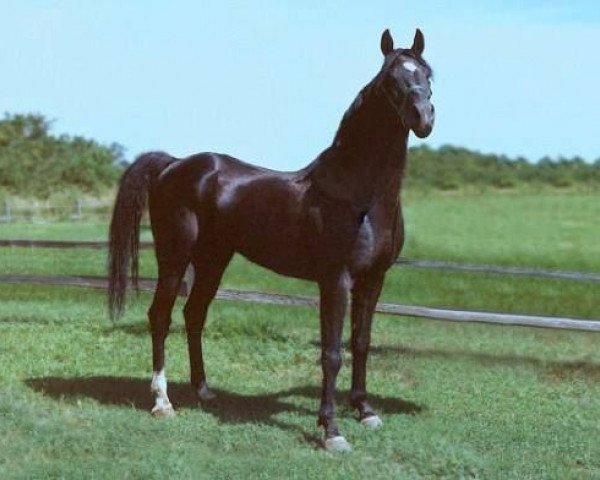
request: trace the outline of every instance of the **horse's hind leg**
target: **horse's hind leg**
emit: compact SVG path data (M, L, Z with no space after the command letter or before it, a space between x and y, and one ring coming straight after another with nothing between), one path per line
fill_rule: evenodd
M195 223L192 217L181 212L172 212L168 222L154 214L152 221L156 255L158 266L158 281L152 304L148 312L152 341L152 351L153 373L151 389L155 397L155 404L151 413L156 416L174 416L174 411L167 394L167 384L164 367L165 363L165 343L171 322L171 313L180 288L182 279L186 268L190 261L192 246L196 238L196 230ZM151 217L153 212L151 203Z
M202 334L206 319L209 306L217 291L222 275L232 256L232 251L224 249L208 248L201 244L198 247L199 252L193 260L195 274L193 287L184 309L184 315L187 335L190 365L190 382L200 400L211 400L214 396L208 388L205 374L202 349Z
M169 270L159 268L159 277L153 302L148 312L152 341L152 353L153 373L151 389L155 397L155 405L152 410L152 414L156 416L174 416L174 411L167 394L167 384L164 367L165 363L165 356L164 352L165 342L171 322L171 315L174 303L180 288L181 280L188 261L181 258Z

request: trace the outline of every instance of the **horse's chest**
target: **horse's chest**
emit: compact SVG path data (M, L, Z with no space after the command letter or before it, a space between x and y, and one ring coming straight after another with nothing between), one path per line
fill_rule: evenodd
M366 214L362 222L355 241L350 258L350 269L358 272L363 270L372 268L379 265L388 263L393 254L394 247L394 243L392 223L385 224L377 223L375 219Z
M376 267L386 268L397 253L394 248L397 217L391 212L386 216L377 211L365 212L349 210L332 212L316 209L310 213L311 220L310 224L312 232L307 235L315 249L326 254L335 265L345 264L353 272L358 272Z

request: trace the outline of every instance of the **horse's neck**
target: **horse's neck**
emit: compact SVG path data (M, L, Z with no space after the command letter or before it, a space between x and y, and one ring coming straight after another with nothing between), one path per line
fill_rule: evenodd
M359 204L370 205L380 198L398 194L406 158L408 131L402 126L399 118L386 99L373 88L365 87L345 114L331 146L323 152L312 166L311 177L318 188L330 196Z

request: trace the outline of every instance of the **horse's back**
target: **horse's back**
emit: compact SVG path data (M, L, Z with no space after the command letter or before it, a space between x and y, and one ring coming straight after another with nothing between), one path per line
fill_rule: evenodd
M210 152L202 152L173 162L162 172L158 180L158 188L165 190L175 190L180 193L191 185L199 183L208 175L218 175L221 185L235 184L239 185L247 184L253 180L268 178L284 181L292 176L292 173L275 171L248 163L229 155Z

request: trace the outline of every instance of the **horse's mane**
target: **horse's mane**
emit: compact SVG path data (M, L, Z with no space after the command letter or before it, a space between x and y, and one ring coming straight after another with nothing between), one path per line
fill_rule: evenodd
M345 112L339 125L335 135L333 143L335 144L339 137L340 133L343 129L348 123L351 118L356 114L365 101L371 94L375 87L376 81L378 77L376 77L364 87L360 91Z

